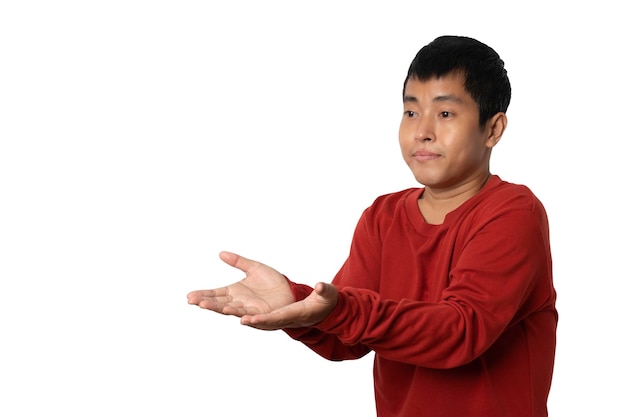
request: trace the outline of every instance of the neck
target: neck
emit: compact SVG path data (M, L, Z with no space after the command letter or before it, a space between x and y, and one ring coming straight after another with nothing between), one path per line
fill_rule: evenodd
M421 211L426 221L432 224L442 224L446 215L460 206L466 201L480 192L492 175L488 172L478 177L474 178L462 184L449 188L438 188L425 185L424 190L418 202Z

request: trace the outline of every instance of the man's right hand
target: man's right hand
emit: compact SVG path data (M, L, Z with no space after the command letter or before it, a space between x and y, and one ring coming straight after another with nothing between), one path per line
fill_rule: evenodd
M288 305L295 301L288 281L281 273L266 265L229 252L221 252L220 257L225 263L242 271L247 276L238 282L218 289L192 291L188 295L188 303L226 315L233 315L239 317L270 313L275 310Z

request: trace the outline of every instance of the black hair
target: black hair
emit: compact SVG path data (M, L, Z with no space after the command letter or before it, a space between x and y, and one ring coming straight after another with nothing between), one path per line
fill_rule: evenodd
M406 88L407 81L412 78L424 81L457 72L465 77L464 87L478 105L480 126L484 126L487 120L498 112L506 112L511 98L511 88L504 62L495 50L483 43L471 38L462 36L440 36L424 47L417 53L410 66L404 83L403 96Z

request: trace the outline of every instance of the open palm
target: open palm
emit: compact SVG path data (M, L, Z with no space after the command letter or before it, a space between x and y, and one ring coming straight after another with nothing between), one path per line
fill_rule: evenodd
M295 302L289 283L283 275L269 266L260 263L229 252L222 252L219 257L226 263L244 272L247 276L240 281L225 287L209 290L202 290L194 291L188 294L188 303L226 315L244 316L268 313Z

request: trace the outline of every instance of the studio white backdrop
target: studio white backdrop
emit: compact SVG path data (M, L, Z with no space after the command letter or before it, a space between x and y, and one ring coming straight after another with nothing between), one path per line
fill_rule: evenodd
M236 320L186 305L187 291L222 286L242 277L217 259L220 250L231 250L273 266L297 282L330 281L346 256L359 214L379 195L417 185L401 159L396 134L402 111L401 88L409 63L419 48L441 34L470 35L494 47L505 61L513 87L508 130L493 154L492 172L509 181L528 185L546 205L551 224L555 279L560 316L555 373L549 404L550 416L625 416L622 376L626 372L622 291L624 287L623 154L624 69L620 57L625 31L612 1L577 4L477 2L255 1L128 1L2 1L0 12L0 416L91 416L194 415L375 416L370 355L360 361L335 363L325 361L281 332L262 332L240 326Z

